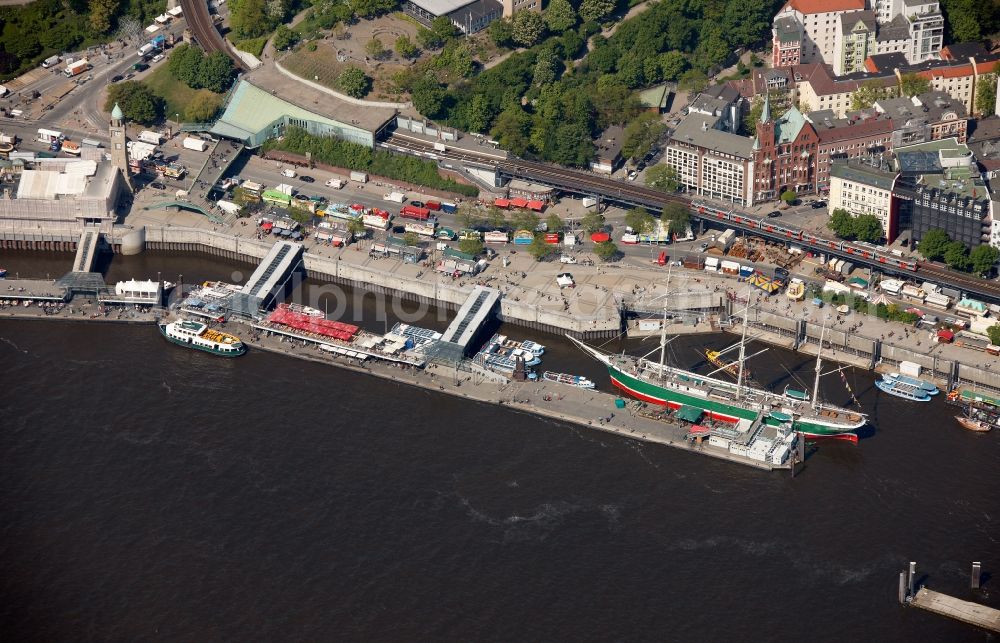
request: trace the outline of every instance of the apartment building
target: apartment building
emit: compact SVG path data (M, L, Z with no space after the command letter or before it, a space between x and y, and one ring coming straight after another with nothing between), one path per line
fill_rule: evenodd
M777 24L784 19L791 19L797 22L802 32L800 63L816 62L833 62L836 35L839 27L839 15L846 12L861 11L867 9L865 0L789 0L773 19L773 38L777 38Z
M896 148L940 139L953 138L962 143L966 142L968 123L967 112L963 104L941 91L930 91L910 98L902 97L877 101L873 107L879 112L893 118L892 147Z
M805 116L816 132L818 139L816 151L815 190L821 193L830 190L830 171L834 160L870 160L880 157L891 149L893 119L873 109L850 112L843 118L837 118L830 110L811 112Z
M871 11L856 11L838 15L838 28L835 33L832 63L835 75L839 76L864 70L864 63L871 52L875 51L877 26L875 13Z
M870 215L878 217L882 224L883 234L888 243L892 243L898 234L892 190L897 174L884 163L873 164L856 162L848 162L845 158L834 161L830 169L830 189L828 197L828 211L831 215L835 209L843 209L853 216Z
M753 205L753 166L751 150L751 139L725 130L721 115L698 113L690 113L677 127L671 135L664 152L664 162L677 170L679 183L691 194L728 201L743 206Z

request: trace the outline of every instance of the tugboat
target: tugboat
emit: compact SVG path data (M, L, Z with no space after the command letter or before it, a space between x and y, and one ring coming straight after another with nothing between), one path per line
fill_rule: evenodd
M174 322L157 324L161 333L169 342L221 356L232 357L243 355L246 351L246 346L238 337L208 328L206 324L200 322L188 320L181 320Z

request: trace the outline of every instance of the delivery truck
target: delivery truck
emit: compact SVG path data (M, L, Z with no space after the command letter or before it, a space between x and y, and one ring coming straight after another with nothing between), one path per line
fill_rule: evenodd
M203 152L208 148L208 142L200 138L186 137L183 141L183 148Z
M74 77L90 69L90 64L86 58L68 64L63 73L68 77Z

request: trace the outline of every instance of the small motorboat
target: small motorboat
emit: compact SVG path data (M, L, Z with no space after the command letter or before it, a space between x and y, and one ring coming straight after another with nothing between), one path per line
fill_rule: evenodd
M956 421L964 428L971 431L984 433L989 431L993 428L988 422L970 417L966 416L955 416Z
M7 274L7 270L3 268L0 268L0 279L1 279L5 278Z
M545 371L542 378L546 381L553 382L586 389L591 389L595 388L594 382L585 377L570 374Z

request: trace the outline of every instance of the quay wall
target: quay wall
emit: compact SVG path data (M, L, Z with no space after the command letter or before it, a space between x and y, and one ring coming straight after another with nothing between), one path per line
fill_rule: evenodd
M348 249L340 259L323 257L308 253L303 256L304 268L307 276L314 279L364 289L410 301L457 310L472 291L474 283L463 287L432 273L430 278L415 278L368 266L359 265L349 260L352 251ZM502 321L536 330L558 334L569 333L582 338L605 338L618 336L622 328L621 316L608 294L602 293L605 315L581 317L566 312L546 309L531 302L502 298L499 316ZM147 227L145 231L145 246L150 249L201 253L256 265L265 257L271 246L271 242L242 238L209 230L167 226L163 227ZM82 228L14 232L0 229L0 247L27 249L75 250ZM112 251L120 251L123 237L132 232L132 228L116 228L104 234ZM359 252L359 259L368 257Z

